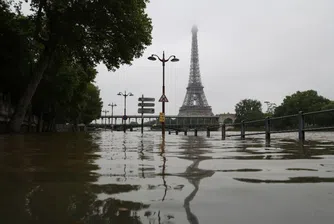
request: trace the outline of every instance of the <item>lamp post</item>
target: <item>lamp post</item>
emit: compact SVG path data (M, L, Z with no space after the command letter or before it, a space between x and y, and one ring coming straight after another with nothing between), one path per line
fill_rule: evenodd
M117 106L116 104L112 103L107 105L111 107L111 130L113 130L113 108Z
M127 93L126 92L125 90L124 93L120 92L116 95L123 96L124 98L124 113L122 121L125 123L123 123L124 125L124 134L126 131L126 118L127 120L126 113L126 100L128 96L133 96L133 94L131 92Z
M106 116L109 111L107 110L102 110L103 113L105 113L105 123L104 121L105 125L105 129L106 127Z
M174 55L172 55L166 59L164 51L163 50L163 55L161 59L158 55L154 54L153 54L147 59L154 61L157 59L161 62L162 62L163 72L163 77L162 92L162 96L165 96L165 63L169 61L170 60L172 62L177 62L180 60ZM162 103L162 112L165 117L165 100L163 100ZM165 122L161 122L162 126L162 135L165 135Z
M268 101L264 101L265 104L267 104L267 114L273 115L274 112L277 106L275 103L272 103Z

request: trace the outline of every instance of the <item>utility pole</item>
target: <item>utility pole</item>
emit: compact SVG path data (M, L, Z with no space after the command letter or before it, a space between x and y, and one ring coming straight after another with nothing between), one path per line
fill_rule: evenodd
M109 111L108 110L104 110L101 112L105 113L105 123L104 121L105 125L105 130L106 128L106 118L107 120L106 116Z
M111 130L113 130L114 129L113 124L113 111L114 107L118 106L117 105L113 103L107 105L111 107Z

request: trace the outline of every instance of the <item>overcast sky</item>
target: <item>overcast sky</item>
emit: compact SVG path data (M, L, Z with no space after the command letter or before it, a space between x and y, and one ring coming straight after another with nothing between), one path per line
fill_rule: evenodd
M136 97L128 97L128 114L135 114L137 110L137 101L140 94L158 99L161 95L162 75L162 67L160 62L147 60L148 56L153 53L161 55L164 49L168 55L174 54L180 59L179 63L166 63L166 94L170 102L166 105L166 114L177 114L185 96L189 73L191 45L191 27L195 24L199 27L198 37L200 65L203 85L207 99L215 114L234 111L235 104L242 99L249 98L273 102L279 105L285 96L299 90L314 89L326 97L334 99L333 85L334 81L333 73L334 69L334 1L330 0L205 0L151 0L148 6L147 11L153 22L153 44L147 48L142 58L135 60L132 66L125 66L115 72L108 72L104 66L97 67L99 72L96 82L101 90L101 95L106 109L108 103L115 102L120 106L113 112L121 115L123 106L123 98L116 95L119 91L131 91ZM156 112L160 112L162 103L157 103Z
M247 98L257 99L263 102L268 101L280 104L285 96L293 93L298 90L315 89L323 96L333 99L334 67L334 0L328 0L167 0L152 0L148 5L147 11L153 22L153 44L146 49L142 58L134 60L132 66L124 66L115 72L108 72L105 66L101 65L97 68L99 73L96 79L97 84L101 90L101 96L104 102L104 108L110 109L107 105L112 102L117 103L118 107L114 110L115 114L123 114L123 97L117 96L118 92L126 90L132 92L136 97L128 97L128 114L137 114L138 97L142 94L148 97L155 97L157 101L161 97L162 75L162 66L160 62L146 60L153 53L161 55L163 50L169 55L174 54L181 60L176 63L166 63L166 94L170 102L166 106L166 114L176 115L184 99L189 75L191 44L191 28L195 23L198 27L199 56L202 81L208 102L215 114L234 111L235 104L241 100ZM161 103L157 103L155 109L158 114L161 110Z

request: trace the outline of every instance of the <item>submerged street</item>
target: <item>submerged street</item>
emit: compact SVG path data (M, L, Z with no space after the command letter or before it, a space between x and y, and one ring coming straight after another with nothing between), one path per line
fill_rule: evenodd
M307 141L303 147L296 140L296 134L273 135L270 145L266 145L263 136L242 141L237 139L220 140L220 132L213 132L210 138L205 137L202 131L197 138L191 132L187 136L171 134L162 139L160 132L146 132L143 136L138 132L118 132L103 131L88 133L54 133L19 135L0 135L0 164L1 168L0 183L0 223L145 223L149 224L168 223L218 223L304 223L332 223L334 216L334 144L331 133L308 133Z

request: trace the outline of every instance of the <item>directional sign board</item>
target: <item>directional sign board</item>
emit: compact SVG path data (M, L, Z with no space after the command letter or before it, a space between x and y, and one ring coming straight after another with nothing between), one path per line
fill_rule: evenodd
M159 100L159 102L169 102L166 96L164 95L162 95Z
M138 103L138 106L141 107L153 107L156 105L153 103Z
M145 109L139 108L138 110L138 114L139 113L154 114L155 110L152 108L143 108Z
M150 102L154 102L155 100L155 98L138 98L138 101L143 101Z

